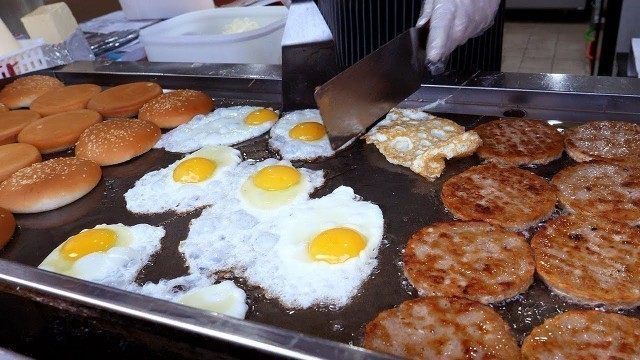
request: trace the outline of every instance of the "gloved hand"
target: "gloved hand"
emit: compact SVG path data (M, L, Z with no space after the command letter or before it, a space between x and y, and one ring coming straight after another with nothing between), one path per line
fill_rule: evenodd
M458 46L463 44L469 39L481 34L492 25L501 0L424 0L422 12L416 26L421 27L430 21L430 30L427 42L427 61L432 62L440 62Z

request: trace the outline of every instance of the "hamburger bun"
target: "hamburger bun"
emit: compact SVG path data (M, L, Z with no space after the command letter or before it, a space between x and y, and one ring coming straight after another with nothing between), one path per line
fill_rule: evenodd
M98 94L91 98L87 104L87 108L97 111L105 117L127 117L137 115L139 110L144 104L152 99L162 95L162 88L158 85L151 82L137 82L113 87Z
M17 138L19 142L33 145L43 154L59 151L72 147L85 129L101 121L103 117L97 112L92 110L82 109L51 115L40 119L33 122L28 125L19 133Z
M140 110L138 118L153 122L161 128L173 128L190 121L195 115L208 114L213 109L214 103L211 97L200 91L188 90L177 90L157 97L144 104Z
M102 91L100 86L92 84L81 84L79 85L73 85L58 89L52 90L40 96L31 103L30 109L39 113L43 116L74 110L85 109L89 100Z
M72 158L57 158L34 164L15 173L6 180L0 184L0 206L5 208L15 213L37 213L56 209L71 203L85 195L97 185L101 177L101 170L98 165L88 160L71 157Z
M41 155L37 148L29 144L15 143L0 146L0 182L2 182L14 173L19 170L30 165L41 161Z
M12 213L4 208L0 208L0 249L6 245L13 235L15 231L16 223L15 219Z
M77 157L91 160L102 166L112 165L122 163L149 151L161 137L161 131L159 127L150 121L137 119L114 119L95 124L84 131L77 142L75 151Z
M63 83L54 77L38 75L33 75L20 78L5 86L0 92L0 103L2 103L11 109L24 108L29 107L34 100L45 93L49 92L50 90L57 89L64 87Z
M0 145L13 143L17 141L17 136L24 127L41 118L40 114L34 111L28 110L14 110L16 111L0 112Z
M4 112L9 111L8 107L2 103L0 103L0 112Z

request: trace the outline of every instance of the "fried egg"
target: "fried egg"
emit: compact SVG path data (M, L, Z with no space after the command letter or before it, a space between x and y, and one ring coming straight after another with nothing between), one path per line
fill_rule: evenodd
M223 281L214 285L206 277L199 274L189 275L169 280L161 280L157 285L150 282L141 287L131 290L142 294L156 298L170 301L211 312L230 316L243 319L248 311L248 306L246 302L246 293L235 285L232 281Z
M240 194L243 204L251 208L262 210L271 210L303 200L307 200L311 192L322 185L324 181L323 171L317 171L293 167L289 161L279 161L275 159L268 159L264 161L239 167L239 175L241 183Z
M154 147L163 148L172 152L191 152L206 146L223 145L234 145L266 133L278 119L278 113L270 109L250 106L237 106L226 108L219 108L207 115L197 115L190 121L164 134Z
M290 160L305 160L310 161L319 158L334 156L335 152L331 147L319 110L315 109L309 109L290 112L283 116L273 127L270 132L269 146L279 152L283 159Z
M268 212L273 216L258 218L242 210L229 211L223 207L214 206L203 211L200 217L191 222L189 235L180 245L179 249L183 253L192 272L207 273L224 270L230 270L243 277L250 283L261 287L268 296L277 298L285 306L295 308L306 308L323 303L341 306L347 304L370 274L377 263L376 256L383 236L383 217L380 209L377 205L361 200L349 187L340 187L330 194L322 198L296 202L274 212Z
M207 146L191 154L163 169L146 174L135 183L134 187L125 193L125 197L127 209L135 213L156 213L171 210L178 212L185 212L204 206L212 204L218 200L224 198L227 190L224 184L242 159L239 151L229 147L221 146Z
M164 228L142 224L131 226L120 224L107 225L103 224L81 232L69 238L50 253L38 267L42 269L73 277L119 288L123 288L134 281L141 268L148 263L151 256L161 248L160 240L165 236Z

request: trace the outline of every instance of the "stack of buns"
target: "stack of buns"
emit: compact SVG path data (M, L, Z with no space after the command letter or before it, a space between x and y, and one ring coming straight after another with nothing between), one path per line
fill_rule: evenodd
M92 84L65 85L54 77L35 75L20 78L0 89L0 205L13 213L31 213L52 210L73 202L86 194L97 185L101 177L100 167L123 163L150 150L161 137L160 127L173 127L188 121L195 115L208 113L213 107L213 100L203 93L189 90L178 91L171 95L162 96L163 90L159 85L149 82L140 82L116 86L103 92L100 86ZM75 147L75 157L67 158L67 154L42 162L42 154L51 154ZM103 122L103 118L135 116L143 105L159 97L161 97L145 107L144 116L150 119L114 118ZM3 234L0 230L0 247L3 243ZM4 221L0 227L4 229Z

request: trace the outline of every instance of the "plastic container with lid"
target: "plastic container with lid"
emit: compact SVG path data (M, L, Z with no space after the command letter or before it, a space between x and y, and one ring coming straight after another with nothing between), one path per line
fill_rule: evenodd
M119 0L121 6L125 15L128 20L153 19L164 19L169 18L186 13L215 7L213 0L126 0Z
M236 63L275 64L281 64L281 43L288 10L283 6L220 8L204 10L181 15L141 30L140 39L144 46L149 61L166 62ZM260 28L238 33L224 34L225 27L233 22L246 19L257 24Z

